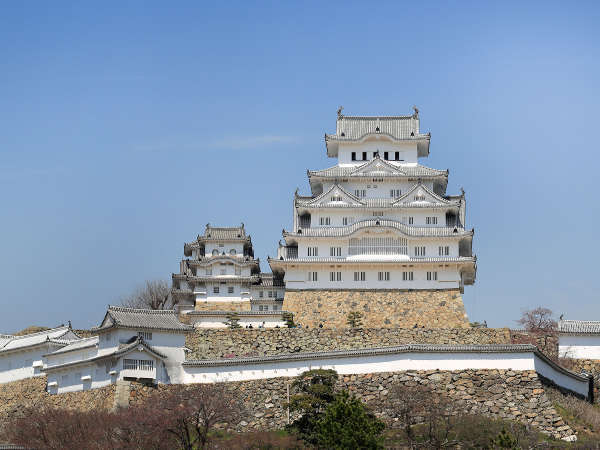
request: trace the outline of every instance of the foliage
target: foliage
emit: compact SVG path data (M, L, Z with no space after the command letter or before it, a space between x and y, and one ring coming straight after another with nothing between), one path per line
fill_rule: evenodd
M557 331L557 323L553 318L553 314L552 310L540 306L534 309L523 311L521 318L517 322L527 331L534 333L541 333L552 334Z
M177 302L173 299L168 282L161 280L153 280L149 281L146 281L144 285L135 289L135 291L121 299L121 304L126 307L157 310L174 309Z
M357 311L352 311L348 313L347 318L347 324L352 328L362 328L363 324L362 322L362 318L363 316L361 312Z
M238 329L242 327L239 324L239 319L240 321L239 315L235 312L231 312L233 313L228 313L226 316L226 322L222 322L231 329Z
M491 448L495 448L518 449L517 443L517 439L513 436L504 428L503 428L499 434L494 438L490 440L490 444Z
M335 394L334 390L335 384L338 378L337 372L333 370L317 369L304 372L298 376L291 386L292 395L290 397L289 410L302 415L290 425L288 427L289 430L295 432L305 441L311 443L315 443L314 430L317 422L320 416L325 410L329 404L335 400Z
M282 430L276 431L267 431L227 434L223 436L217 437L213 440L213 447L221 449L235 450L297 449L304 449L306 448L302 441L298 439L295 435L288 433Z
M383 448L383 438L382 433L385 428L384 423L375 417L357 397L349 395L347 391L343 391L338 394L333 402L329 404L321 417L317 420L314 432L315 442L319 448L336 449L376 449Z
M293 318L293 313L292 313L288 311L284 312L282 316L285 323L288 328L295 328L296 325L295 324Z
M13 334L15 336L20 336L24 335L38 332L45 331L49 329L48 327L38 326L30 326L26 328Z

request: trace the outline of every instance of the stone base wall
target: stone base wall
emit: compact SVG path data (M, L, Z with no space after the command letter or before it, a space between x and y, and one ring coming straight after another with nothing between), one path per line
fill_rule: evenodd
M424 371L339 376L337 388L348 390L369 405L374 413L392 427L398 422L391 409L390 393L394 385L410 386L429 385L436 395L448 397L454 414L465 414L482 415L497 419L508 419L531 425L539 430L556 438L564 438L575 434L554 408L545 393L543 386L535 371L485 370L466 370L454 372ZM245 408L241 422L228 425L238 431L254 431L282 429L287 423L286 388L293 378L269 379L227 383L228 390L243 401ZM156 391L137 385L129 398L132 405L143 403L146 397ZM169 386L158 388L166 390Z
M251 311L251 304L249 300L248 301L236 302L196 302L194 310L198 311Z
M378 328L387 327L418 328L468 328L469 324L460 292L457 288L447 290L304 290L298 291L286 290L283 305L283 310L292 312L296 323L312 328L320 326L328 328L347 328L347 316L352 311L357 311L363 314L363 326Z
M594 403L600 403L600 360L579 359L567 358L560 358L559 362L562 366L567 368L576 373L584 372L593 376L594 380Z
M507 344L511 343L510 333L509 329L475 328L428 329L387 328L373 329L349 329L339 330L324 328L281 328L277 329L197 329L186 335L186 347L192 351L187 355L187 359L214 359L232 357L279 355L301 352L316 352L392 346L406 344Z

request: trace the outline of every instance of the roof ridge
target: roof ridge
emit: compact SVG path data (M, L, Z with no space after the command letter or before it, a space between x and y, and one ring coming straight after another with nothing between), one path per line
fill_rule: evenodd
M153 314L175 314L175 311L167 309L165 310L158 309L156 310L152 309L140 308L133 308L122 306L115 306L109 305L108 311L134 312L138 313Z
M373 116L365 115L355 116L341 115L337 120L351 119L352 120L365 120L388 119L414 119L419 118L412 115L385 115Z
M30 337L54 332L58 331L63 328L67 330L64 331L68 331L69 327L66 325L62 325L57 327L48 329L49 330L40 331L23 335L7 335L10 337L14 339L21 339Z

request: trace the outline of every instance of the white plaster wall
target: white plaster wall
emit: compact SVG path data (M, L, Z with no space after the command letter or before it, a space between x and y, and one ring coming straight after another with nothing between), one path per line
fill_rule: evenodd
M280 316L274 316L270 315L260 316L253 315L253 316L240 317L239 323L242 328L246 328L250 325L254 328L258 328L262 326L265 328L285 327L285 323ZM220 316L214 316L214 315L202 317L196 316L190 316L191 324L198 328L226 328L225 322L226 320L226 315L224 314Z
M438 228L441 227L446 227L446 214L445 210L437 209L398 208L393 210L384 208L379 209L375 208L362 209L354 208L320 208L311 210L311 228L316 228L339 227L345 226L343 219L344 217L348 218L348 225L365 220L374 220L378 219L393 220L408 225L409 223L409 217L413 217L413 226ZM437 225L431 225L426 223L426 217L437 217ZM330 225L320 225L321 218L330 218ZM383 215L373 215L374 211L378 213L383 212ZM305 209L299 207L301 215Z
M372 176L358 179L353 179L347 182L338 182L337 184L352 195L355 195L355 189L366 190L366 198L390 198L390 189L400 189L402 196L415 186L415 181L395 181L384 178L384 181L373 181L373 179L382 178L376 174ZM333 182L323 181L323 192L327 192L333 185ZM433 190L433 181L424 180L422 184L431 190Z
M212 255L213 250L217 250L220 256L223 253L230 256L230 250L234 249L236 252L236 256L243 257L243 243L237 242L224 242L220 243L216 242L209 242L205 244L205 255L208 256Z
M110 376L111 367L107 372L104 362L96 363L83 364L66 368L61 370L52 371L48 372L48 392L53 394L78 391L98 388L106 386L116 381L117 376ZM84 381L80 378L90 376L92 381ZM57 382L57 386L52 384ZM62 377L66 375L66 379Z
M361 143L340 143L338 147L338 164L347 166L364 164L367 161L351 161L351 152L357 152L357 158L360 159L362 158L361 152L367 151L367 160L373 159L373 152L380 151L380 158L383 159L385 150L391 152L390 158L394 158L394 152L399 151L404 163L415 163L418 161L417 152L417 143L411 142L399 142L395 143L390 141L384 137L377 138L373 137Z
M587 381L583 382L575 379L557 370L536 355L535 358L535 369L537 373L551 380L560 386L585 396L588 396L589 386Z
M45 362L48 367L53 366L64 364L94 357L98 355L98 347L91 347L84 349L71 351L63 353L53 354L49 354L45 356Z
M49 346L36 347L37 348L19 351L0 353L0 383L5 383L33 377L43 375L39 366L43 363L43 355L51 350Z
M591 359L600 360L600 336L559 336L559 353L562 357L566 357L578 359Z

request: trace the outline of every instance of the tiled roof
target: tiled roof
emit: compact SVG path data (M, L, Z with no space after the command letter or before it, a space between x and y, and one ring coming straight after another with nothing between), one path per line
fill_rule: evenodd
M235 312L240 318L250 316L281 316L289 312L285 311L254 311L239 311ZM232 311L198 311L194 310L186 313L186 315L193 316L220 316L225 315L232 314Z
M418 115L414 115L392 116L350 116L340 115L336 122L336 135L326 135L333 139L356 140L360 139L368 134L383 134L388 135L398 140L409 139L417 137L425 137L419 134L419 122Z
M260 273L258 279L253 285L253 287L284 287L285 285L284 281L279 278L275 278L272 273Z
M141 309L113 306L109 306L108 310L100 327L91 328L95 331L101 331L114 328L127 328L183 332L194 330L188 325L181 323L173 310L159 310Z
M418 164L412 165L393 166L397 169L395 172L379 173L375 174L371 173L362 173L358 172L362 166L335 166L322 170L308 171L309 180L312 177L333 178L346 177L350 178L357 177L361 177L370 178L375 176L380 177L448 177L448 171L434 169Z
M51 356L68 352L87 348L94 347L98 344L99 340L99 336L91 336L93 337L86 338L76 341L70 343L64 347L61 348L44 356Z
M560 320L558 323L558 330L560 333L571 334L600 334L600 321L569 320Z
M204 235L199 236L200 239L207 240L245 240L250 237L245 234L245 229L243 224L239 227L213 227L207 224Z
M379 258L374 256L370 260L368 254L364 258L356 259L341 257L307 257L279 259L271 258L268 260L269 264L276 263L279 261L285 261L293 264L298 263L324 263L347 264L352 264L368 262L379 263L403 263L410 264L433 263L473 263L477 261L476 256L466 257L422 257L424 258L413 257L407 258L407 255L391 255Z
M284 231L283 236L305 237L339 237L348 236L360 229L370 227L375 227L380 228L385 227L394 228L399 230L406 235L417 237L439 237L462 236L473 236L473 230L465 230L461 228L447 227L420 227L407 225L395 220L379 219L369 219L360 221L348 226L336 227L319 227L302 229L301 233L288 232Z
M242 257L232 256L226 254L224 255L210 256L206 256L195 259L185 260L189 265L198 266L208 266L220 262L225 262L232 263L239 266L258 265L260 263L259 259L254 259L253 257L247 256Z
M64 345L71 341L81 339L74 335L68 326L61 326L56 328L20 336L11 336L10 340L5 334L0 342L0 352L16 350L41 344L50 340L55 341L68 335L68 339L64 339Z

